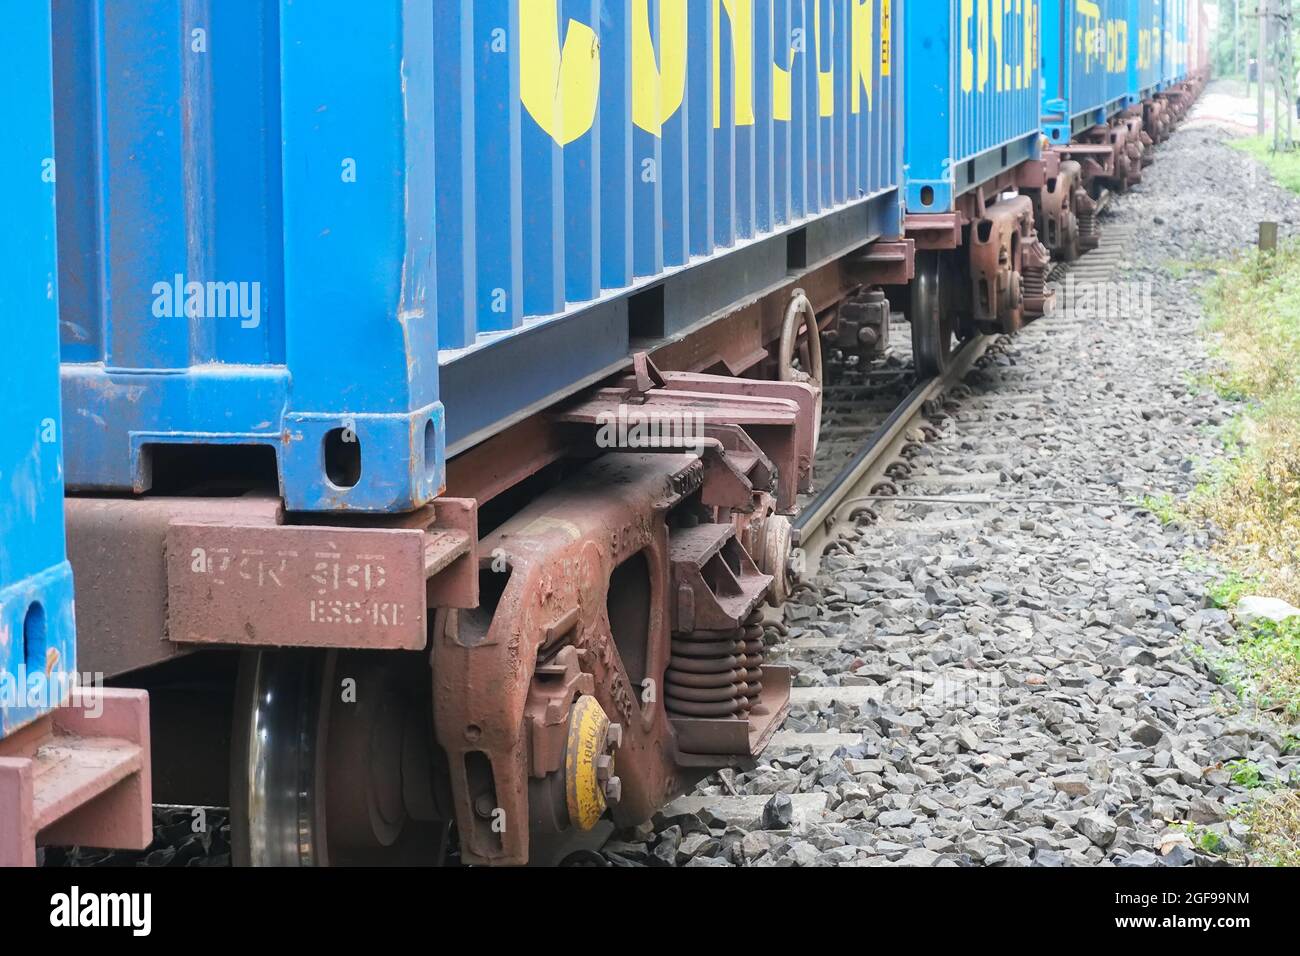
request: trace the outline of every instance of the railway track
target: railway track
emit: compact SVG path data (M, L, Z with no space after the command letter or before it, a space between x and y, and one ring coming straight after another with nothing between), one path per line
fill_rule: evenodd
M882 362L863 373L848 372L846 381L833 381L824 389L822 431L813 473L833 476L815 492L800 498L800 512L794 523L806 563L812 567L837 530L850 520L854 505L891 494L895 479L909 470L908 461L921 439L936 432L926 413L950 389L959 384L990 350L998 351L1005 336L981 336L963 343L945 374L917 382L910 365L910 345L895 347ZM1071 275L1079 283L1109 281L1132 233L1131 227L1107 227L1098 247L1072 263L1054 263L1048 279L1058 285ZM907 324L899 319L891 325L891 342L909 343ZM1112 193L1104 193L1099 203L1099 212L1109 205Z
M937 539L978 531L985 519L961 504L977 508L998 489L1000 461L987 461L988 471L948 475L927 466L937 458L926 446L933 442L939 447L966 440L963 435L997 432L1008 403L1024 403L1024 396L976 392L964 383L973 372L1000 359L1011 339L1003 336L985 336L964 343L945 375L918 382L901 354L892 355L868 372L848 375L849 384L830 384L824 402L823 429L816 465L818 472L835 476L805 500L796 523L807 568L790 601L828 604L832 620L850 615L862 596L828 594L825 575L817 586L808 583L824 571L862 562L862 550L878 542L912 541L918 557ZM890 690L861 670L850 675L849 662L862 656L862 649L840 635L798 630L772 647L773 662L840 675L792 687L790 720L774 734L760 761L792 768L804 759L827 760L838 754L861 759L859 736L821 728L828 712L854 711L884 704ZM660 823L701 817L740 831L770 828L763 814L771 798L768 793L740 793L735 777L723 774L711 791L678 798L661 813ZM1134 230L1130 227L1108 224L1099 247L1070 264L1058 263L1049 277L1053 284L1113 282ZM1059 336L1058 350L1084 320L1059 313L1036 321L1022 334ZM828 808L825 792L790 793L790 824L795 826ZM850 420L839 406L839 395L859 389L860 413ZM778 610L769 617L769 640L786 631L787 616ZM886 401L891 389L904 395L892 405ZM890 379L893 364L902 367L901 380ZM609 845L617 856L621 849L616 842Z

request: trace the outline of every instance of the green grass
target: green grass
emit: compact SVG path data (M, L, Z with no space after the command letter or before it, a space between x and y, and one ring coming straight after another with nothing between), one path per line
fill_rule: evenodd
M1300 193L1300 150L1273 152L1273 137L1270 133L1263 136L1254 136L1232 140L1231 145L1246 152L1266 166L1280 185L1294 192Z
M1224 575L1206 592L1211 604L1230 610L1248 593L1264 594L1300 604L1300 403L1300 242L1284 241L1272 255L1253 250L1218 270L1206 293L1207 328L1218 369L1204 384L1240 408L1220 432L1225 454L1211 465L1182 508L1187 517L1213 523L1221 533L1212 558ZM1295 726L1300 723L1300 619L1277 624L1266 620L1238 625L1235 636L1211 651L1203 647L1195 654L1235 696L1237 705L1274 718L1289 747L1295 744ZM1251 799L1236 809L1233 819L1247 826L1249 835L1235 862L1269 866L1300 866L1300 796L1293 781L1266 783L1259 766L1243 759L1224 765L1234 785L1251 791ZM1284 186L1300 193L1300 153L1273 155L1261 139L1237 141L1237 145L1261 160ZM1203 851L1219 853L1218 839L1199 832L1192 837Z
M1255 581L1262 592L1300 604L1300 472L1300 243L1288 241L1273 254L1250 253L1225 266L1206 292L1207 326L1218 367L1207 383L1222 397L1242 406L1222 433L1227 452L1209 470L1189 500L1188 514L1212 521L1223 533L1222 562L1244 579Z
M1256 592L1261 588L1259 578L1243 575L1234 570L1221 580L1211 584L1207 591L1207 596L1217 608L1232 609L1242 597Z
M1262 785L1260 769L1256 764L1244 759L1240 759L1227 763L1224 768L1230 770L1232 782L1247 789L1256 789Z
M1277 789L1257 794L1234 818L1244 824L1251 830L1244 861L1253 866L1300 866L1300 792L1286 789Z
M1217 260L1207 259L1168 259L1161 265L1165 272L1175 278L1183 278L1201 272L1216 273L1221 264Z
M1233 690L1240 704L1274 715L1284 724L1300 722L1300 621L1294 618L1280 623L1260 620L1238 627L1235 638L1225 643L1222 653L1207 655L1204 659L1220 682ZM1243 780L1237 780L1234 772L1234 781L1243 786L1250 786Z
M1183 516L1180 508L1173 495L1166 493L1148 494L1141 497L1137 502L1140 507L1149 512L1159 520L1162 525L1170 525L1180 520Z

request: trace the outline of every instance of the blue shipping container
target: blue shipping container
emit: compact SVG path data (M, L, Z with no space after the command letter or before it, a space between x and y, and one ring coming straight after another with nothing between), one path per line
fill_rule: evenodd
M5 315L9 361L0 381L0 408L4 409L4 427L0 429L0 625L0 737L60 704L76 667L71 569L65 557L56 291L55 172L51 96L50 17L48 3L27 1L9 6L0 38L0 88L8 93L0 102L0 125L10 133L7 146L0 153L0 191L7 219L0 235L0 314Z
M1169 86L1186 78L1188 72L1187 57L1189 0L1163 0L1164 12L1164 38L1161 75L1164 86Z
M290 508L407 508L436 494L442 484L442 412L437 385L433 298L433 22L428 0L362 5L336 0L283 4L259 0L69 0L54 4L56 150L59 162L59 274L68 480L71 489L147 489L156 450L168 444L260 444L274 449L282 487Z
M1129 0L1129 42L1128 65L1129 71L1127 97L1128 105L1133 105L1149 97L1160 86L1163 43L1163 20L1164 0Z
M905 28L905 98L907 122L905 152L907 176L906 202L909 213L950 212L957 195L1038 154L1040 128L1039 55L1039 0L1013 4L951 0L947 4L911 5Z
M55 4L56 99L65 406L69 409L68 474L72 489L148 489L167 445L253 445L274 451L281 492L293 510L401 511L418 506L442 490L444 457L627 364L630 351L667 338L817 262L900 230L899 28L889 0L494 0L283 3L263 0L69 0Z
M1042 24L1043 46L1043 131L1052 143L1066 143L1083 130L1105 122L1124 108L1128 85L1131 23L1128 0L1046 0L1043 5Z

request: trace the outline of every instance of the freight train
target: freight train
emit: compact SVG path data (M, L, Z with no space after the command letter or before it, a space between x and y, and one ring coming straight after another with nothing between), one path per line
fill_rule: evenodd
M75 708L5 706L0 756L0 854L30 863L35 841L143 846L149 802L229 806L237 862L290 865L401 862L525 863L554 841L607 820L630 826L716 769L751 765L788 710L790 672L765 662L761 609L789 595L797 496L811 489L826 357L866 362L887 348L891 313L908 318L918 376L943 374L961 340L1016 328L1053 308L1048 267L1098 243L1100 197L1130 187L1207 78L1200 5L1188 0L461 0L315 0L21 0L21 27L6 34L4 106L17 150L7 152L4 302L20 335L8 378L0 463L0 661L5 673L81 671L110 683L99 725ZM90 736L105 727L123 762L97 783L52 798L33 769L41 740Z

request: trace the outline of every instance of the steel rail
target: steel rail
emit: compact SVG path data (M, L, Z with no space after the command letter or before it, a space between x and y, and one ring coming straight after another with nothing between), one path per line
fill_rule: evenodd
M965 342L953 356L952 363L944 374L919 382L878 428L870 436L857 454L839 473L800 513L793 522L800 546L806 549L810 541L829 530L827 524L844 501L858 491L858 486L915 418L919 416L926 402L936 397L949 387L961 381L994 340L995 336L981 335Z

